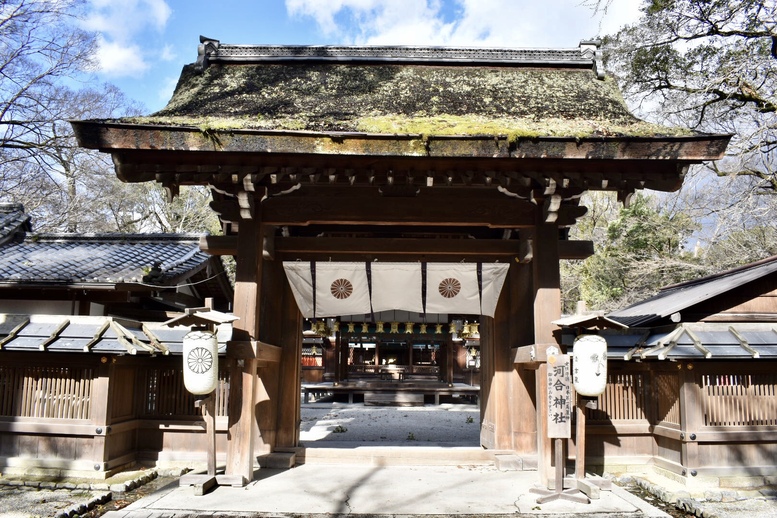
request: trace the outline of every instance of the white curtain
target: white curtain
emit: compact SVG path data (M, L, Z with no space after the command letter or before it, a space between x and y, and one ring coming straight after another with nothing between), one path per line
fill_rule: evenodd
M505 263L482 263L482 289L481 310L480 314L493 317L495 312L498 300L509 269L509 264Z
M427 267L426 308L428 313L447 313L480 314L480 299L477 270L477 264L469 263L428 263Z
M391 310L403 310L418 313L423 313L422 291L422 263L388 263L374 262L370 264L372 283L372 307L375 312Z
M426 263L393 263L373 262L368 264L363 262L314 262L312 272L310 262L284 262L284 268L298 306L304 317L324 317L363 314L392 310L400 310L418 313L452 313L493 316L509 265L500 263ZM426 278L426 289L423 293L424 271Z

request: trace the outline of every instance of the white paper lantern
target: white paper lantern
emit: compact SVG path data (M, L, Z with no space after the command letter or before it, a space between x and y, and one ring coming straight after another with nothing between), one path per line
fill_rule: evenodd
M605 339L598 335L581 335L575 339L573 347L573 384L578 394L591 397L598 396L605 391L607 380L607 344Z
M184 384L188 391L196 395L208 395L216 389L218 382L218 342L214 333L206 330L193 330L183 337L183 362Z

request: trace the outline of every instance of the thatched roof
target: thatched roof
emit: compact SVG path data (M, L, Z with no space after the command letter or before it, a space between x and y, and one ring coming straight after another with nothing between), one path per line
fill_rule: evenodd
M589 41L570 49L476 49L437 47L363 47L228 45L203 37L197 62L185 67L173 96L166 108L150 116L115 120L72 121L79 144L112 153L117 175L125 181L160 181L174 192L178 184L210 184L229 191L236 185L270 185L281 192L301 182L371 186L398 183L412 186L423 176L425 185L507 187L521 175L522 197L557 183L578 193L592 187L617 190L625 194L643 188L672 191L680 187L685 169L690 164L721 158L730 136L698 134L688 130L668 128L641 121L629 112L614 81L604 76L598 44Z
M439 135L505 135L517 137L557 136L580 137L600 135L676 135L677 131L641 122L629 112L614 81L602 77L595 47L587 43L579 49L541 50L501 50L481 51L443 48L267 47L228 46L206 39L199 62L185 66L172 99L162 111L131 122L204 127L208 129L256 129Z

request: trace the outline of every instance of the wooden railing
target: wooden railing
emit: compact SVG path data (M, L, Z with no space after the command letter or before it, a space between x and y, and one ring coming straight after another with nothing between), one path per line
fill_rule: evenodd
M143 406L141 412L141 418L157 418L161 417L178 418L196 417L201 416L201 410L197 409L194 404L196 397L185 389L182 369L177 367L158 369L149 367L141 373L144 390ZM216 416L226 416L228 407L229 382L228 373L225 367L221 365L216 393Z
M625 420L647 420L646 407L646 383L645 379L648 373L644 372L636 373L609 373L605 392L598 399L597 409L587 409L587 420L594 422Z
M85 367L37 366L0 366L0 416L86 420L90 419L93 374L93 369Z
M700 397L705 426L777 426L777 374L773 373L751 374L722 374L701 374L701 393Z
M656 422L680 426L681 424L680 409L680 380L677 372L673 371L667 372L655 372L653 376L653 383L654 385L653 396L656 406Z

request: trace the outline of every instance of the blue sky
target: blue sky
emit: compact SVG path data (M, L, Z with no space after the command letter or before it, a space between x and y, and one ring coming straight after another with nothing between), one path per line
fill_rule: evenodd
M224 0L217 2L202 0L88 0L89 11L83 25L99 34L99 79L117 85L131 98L143 103L146 114L162 108L170 97L183 65L195 61L200 34L233 44L431 45L491 47L576 47L581 40L615 32L622 25L636 21L639 14L636 0L614 0L605 15L597 14L586 4L597 0Z

